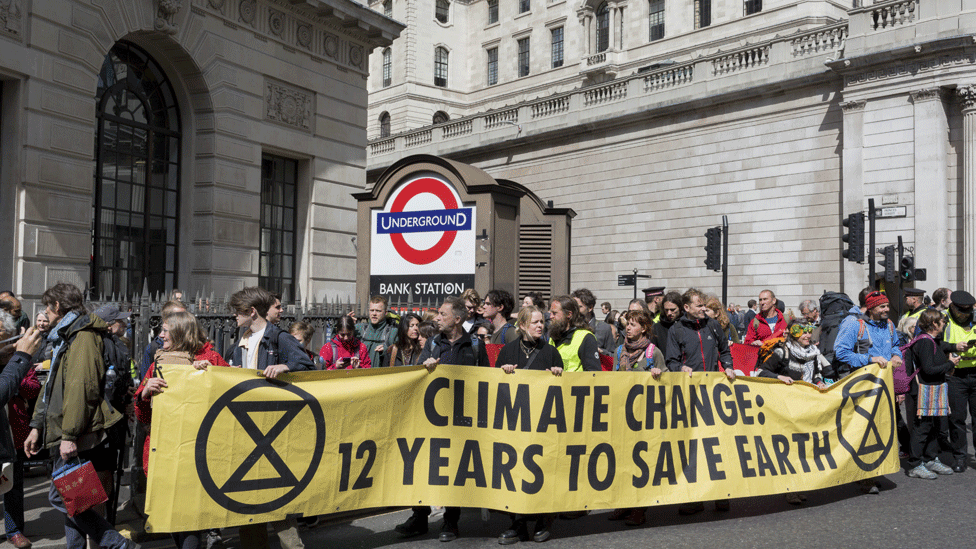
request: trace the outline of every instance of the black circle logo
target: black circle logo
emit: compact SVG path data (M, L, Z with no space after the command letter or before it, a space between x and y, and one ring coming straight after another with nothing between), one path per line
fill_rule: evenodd
M844 386L843 399L836 415L837 434L841 444L850 454L857 465L864 471L873 471L881 465L893 447L894 439L894 424L893 401L887 386L876 376L866 373L857 377ZM879 414L884 414L881 418L887 416L890 429L882 433L878 426Z
M217 399L204 418L196 439L195 454L197 474L208 495L222 507L239 514L262 514L277 510L295 499L309 485L317 470L324 452L325 438L324 414L319 403L311 394L290 384L274 386L264 379L256 379L239 383ZM236 421L234 428L242 430L256 446L219 487L213 476L208 461L208 447L214 425L226 408ZM315 436L311 458L306 470L299 476L293 472L274 448L273 443L307 407L315 424ZM248 400L236 400L242 395L253 390L271 388L283 390L302 399ZM277 476L269 478L250 478L252 471L262 458L271 465ZM263 432L251 414L272 413L277 419L268 432ZM236 440L235 433L221 429L215 434L225 442ZM229 495L247 492L248 501L244 502ZM268 498L260 498L262 490L270 494Z

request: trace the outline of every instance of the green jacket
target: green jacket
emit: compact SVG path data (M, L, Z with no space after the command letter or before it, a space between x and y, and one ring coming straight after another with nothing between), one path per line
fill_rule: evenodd
M83 447L88 440L79 440L86 435L104 430L123 419L123 415L114 409L103 396L105 372L102 335L107 329L107 324L94 314L79 316L74 322L58 331L59 340L68 342L58 355L56 363L52 364L49 376L42 393L42 399L38 399L31 427L41 430L41 447L54 447L63 440L76 442Z

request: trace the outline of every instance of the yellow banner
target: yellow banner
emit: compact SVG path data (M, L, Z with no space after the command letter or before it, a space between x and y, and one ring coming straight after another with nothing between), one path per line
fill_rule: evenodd
M431 374L421 367L289 374L281 381L267 381L251 369L164 367L169 388L154 399L148 493L148 529L159 532L186 531L277 520L293 514L314 515L372 507L425 504L488 508L518 512L545 512L649 506L819 489L899 471L891 371L872 366L860 370L822 392L809 384L745 377L729 382L723 374L663 374L659 381L644 373L575 373L556 377L546 372L520 371L508 375L497 369L440 365Z

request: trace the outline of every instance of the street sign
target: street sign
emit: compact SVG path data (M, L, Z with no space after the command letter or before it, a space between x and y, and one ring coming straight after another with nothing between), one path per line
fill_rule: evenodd
M618 275L618 286L631 286L636 284L636 275L632 274L626 274L624 275Z
M900 206L898 207L888 207L884 208L876 209L876 218L890 218L907 217L907 206Z

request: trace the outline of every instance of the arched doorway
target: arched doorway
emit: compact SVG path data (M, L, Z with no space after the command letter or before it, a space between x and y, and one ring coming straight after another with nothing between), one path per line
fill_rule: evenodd
M141 291L145 280L151 292L163 292L178 285L181 139L180 114L173 87L160 66L143 49L122 40L115 45L105 58L99 77L96 98L98 124L95 147L96 160L91 277L93 295L131 295Z

